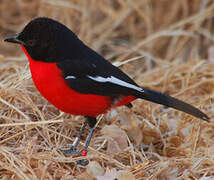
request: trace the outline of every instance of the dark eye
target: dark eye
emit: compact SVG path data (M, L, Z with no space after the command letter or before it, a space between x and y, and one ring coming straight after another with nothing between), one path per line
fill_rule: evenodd
M33 39L32 40L28 40L26 44L29 46L34 46L36 41Z

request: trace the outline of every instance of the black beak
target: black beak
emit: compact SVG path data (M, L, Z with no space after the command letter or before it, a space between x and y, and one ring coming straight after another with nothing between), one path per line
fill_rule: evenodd
M5 38L4 41L7 42L16 43L24 45L25 43L23 41L19 40L18 36L19 38L19 34L14 34L16 35L11 35Z

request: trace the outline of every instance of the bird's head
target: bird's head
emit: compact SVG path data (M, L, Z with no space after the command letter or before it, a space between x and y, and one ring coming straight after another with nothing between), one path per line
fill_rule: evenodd
M64 25L52 19L44 17L34 19L28 23L20 33L14 35L8 36L8 37L4 39L4 41L14 43L21 44L19 45L25 46L24 47L28 53L34 60L48 62L57 62L64 58L63 57L59 57L58 54L62 55L64 50L63 49L69 48L71 49L67 52L73 53L71 52L73 49L75 54L75 44L78 44L78 39L76 35ZM68 42L70 41L71 43Z

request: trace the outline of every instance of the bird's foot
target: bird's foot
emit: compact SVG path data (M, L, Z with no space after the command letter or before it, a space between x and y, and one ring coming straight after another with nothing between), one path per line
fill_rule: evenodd
M79 165L83 166L87 166L89 163L90 162L86 159L80 159L82 160L78 160L75 162Z
M77 160L77 164L84 166L88 165L89 163L90 162L86 159L80 159L82 160ZM81 152L81 156L84 156L82 157L87 156L88 151L87 150L84 150Z
M81 155L81 152L77 151L76 147L72 146L68 149L60 149L60 150L63 154L70 155L70 154Z
M72 146L70 147L72 148L66 149L60 149L60 151L64 154L68 155L72 154L84 156L87 156L88 151L85 150L81 151L77 151L76 147ZM76 161L77 165L86 166L88 165L89 161L86 159L81 159Z

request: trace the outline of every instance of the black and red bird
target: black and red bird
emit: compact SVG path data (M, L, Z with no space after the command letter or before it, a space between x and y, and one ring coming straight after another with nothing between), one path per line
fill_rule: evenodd
M106 113L108 111L113 108L124 105L131 106L130 102L138 98L143 99L170 107L187 113L201 119L208 121L209 117L198 109L186 103L162 93L138 86L133 80L119 69L113 65L100 55L86 45L69 29L64 25L52 19L43 17L34 19L25 26L21 33L7 37L4 41L20 44L22 49L28 58L33 81L39 91L47 100L61 111L75 115L81 115L86 117L86 120L81 129L79 134L73 143L72 147L68 150L62 151L65 153L78 153L77 146L82 133L88 123L90 130L82 155L86 155L91 137L93 133L96 122L96 117L100 114Z

